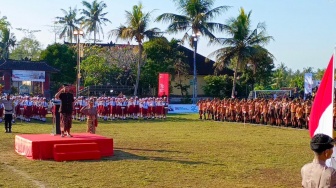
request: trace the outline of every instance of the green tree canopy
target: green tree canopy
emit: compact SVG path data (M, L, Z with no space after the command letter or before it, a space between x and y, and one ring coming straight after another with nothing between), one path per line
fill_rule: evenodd
M84 81L84 85L86 86L93 85L106 85L109 81L109 72L110 74L113 67L108 62L106 56L107 58L107 53L106 49L95 45L92 46L89 46L85 48L85 52L84 53L85 55L81 63L81 67L82 77Z
M52 81L51 88L52 92L56 92L59 87L64 83L75 83L76 79L76 67L77 63L76 58L76 53L73 48L63 44L59 44L55 44L49 45L46 49L41 52L40 60L46 61L49 65L60 70L60 74L52 74L51 77L51 83Z
M222 98L230 98L231 96L231 89L229 88L232 88L232 77L227 76L229 75L225 75L217 76L210 75L204 77L204 80L206 84L203 88L204 91L207 96L217 97Z
M170 41L163 37L159 37L144 43L144 51L146 55L146 63L142 69L141 80L141 84L142 88L148 88L149 86L155 90L153 91L157 91L158 83L158 75L163 72L168 73L174 78L179 70L181 74L187 72L187 71L182 72L188 67L178 63L184 63L185 57L183 53L178 49L179 45L177 40L173 39Z
M107 73L109 73L109 67L107 63L105 58L101 56L95 55L91 55L81 62L81 70L83 70L83 73L81 73L85 76L84 83L85 86L94 85L103 85L104 81L106 83L105 77L106 79L107 77Z
M9 56L11 59L18 60L26 59L27 58L33 61L36 61L40 59L41 49L42 51L42 46L39 41L34 38L31 38L25 37L19 41L17 46L13 49Z

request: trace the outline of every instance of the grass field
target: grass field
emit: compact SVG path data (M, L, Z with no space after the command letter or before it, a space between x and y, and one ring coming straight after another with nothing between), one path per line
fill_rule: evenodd
M16 134L45 133L50 133L52 128L51 123L14 123L12 134L0 133L0 187L103 187L151 187L155 188L162 187L168 188L175 187L269 187L301 187L300 168L306 163L312 160L313 155L309 147L309 135L307 130L302 130L265 126L223 122L202 121L198 120L196 115L174 115L165 120L100 122L96 134L114 138L115 156L98 161L86 161L64 162L29 160L14 151L14 138ZM84 132L86 128L84 122L74 122L73 132Z

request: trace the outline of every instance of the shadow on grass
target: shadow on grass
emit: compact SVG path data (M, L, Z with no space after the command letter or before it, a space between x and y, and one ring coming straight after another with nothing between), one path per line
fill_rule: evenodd
M113 149L122 150L127 150L142 151L156 152L163 153L181 153L183 152L177 151L162 150L143 149L139 149L127 148L115 148Z
M194 161L180 160L167 158L161 157L142 156L120 150L114 150L114 156L110 157L102 158L103 161L111 161L130 160L142 160L157 161L170 162L188 165L193 165L208 164L212 164L210 163L198 161ZM166 152L179 152L177 151L156 150L144 150L142 151L147 151ZM135 149L138 150L143 150L141 149ZM219 164L216 164L216 165L220 165ZM220 164L221 165L223 165L224 164Z
M129 120L120 120L106 121L100 120L99 123L105 123L110 124L108 123L116 124L133 123L151 123L168 122L200 122L198 121L200 120L191 118L177 117L169 117L166 119L147 119Z

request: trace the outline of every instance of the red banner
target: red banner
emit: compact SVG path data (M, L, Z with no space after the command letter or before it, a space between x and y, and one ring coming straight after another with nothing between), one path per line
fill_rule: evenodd
M167 97L168 99L169 95L169 74L167 73L160 73L159 76L158 93L158 97Z

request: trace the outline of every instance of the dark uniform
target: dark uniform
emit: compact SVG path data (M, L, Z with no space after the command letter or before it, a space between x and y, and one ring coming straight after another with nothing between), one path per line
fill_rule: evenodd
M64 136L64 132L66 132L70 137L70 130L72 126L72 115L73 107L74 97L72 93L61 93L59 96L60 101L61 99L61 105L59 110L60 114L60 120L61 136Z
M10 98L9 94L7 97L7 100L0 100L0 103L3 103L4 104L5 112L5 129L6 133L11 133L12 126L12 122L14 110L14 101L11 99Z

